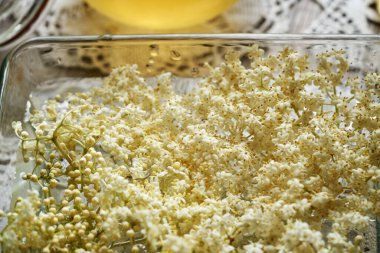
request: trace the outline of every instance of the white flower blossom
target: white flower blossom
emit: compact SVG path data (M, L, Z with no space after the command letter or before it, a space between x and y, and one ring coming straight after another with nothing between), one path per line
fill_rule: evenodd
M253 45L249 55L251 63L249 67L241 65L238 52L227 53L225 62L215 68L187 94L176 94L172 82L176 81L169 72L161 75L148 84L134 65L115 68L101 86L84 91L55 96L28 114L25 124L33 126L24 128L20 121L11 124L20 139L20 158L26 163L18 165L18 170L28 168L21 176L23 184L39 190L26 195L21 193L8 213L0 211L0 218L6 219L7 225L0 234L0 241L4 252L94 252L105 253L130 251L165 252L246 252L251 253L274 252L359 252L362 239L359 235L352 242L348 235L351 229L364 229L372 217L380 215L380 190L372 187L379 184L380 134L378 96L380 74L370 73L364 78L345 78L349 66L342 51L330 51L315 55L303 55L287 47L276 55L263 56L264 51ZM333 225L323 240L321 229L326 219Z

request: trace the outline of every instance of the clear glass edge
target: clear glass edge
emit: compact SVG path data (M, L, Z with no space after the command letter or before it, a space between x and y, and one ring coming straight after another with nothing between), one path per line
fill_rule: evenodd
M19 36L19 32L29 26L33 26L33 20L38 21L40 15L49 3L49 0L45 0L41 1L38 1L34 3L33 4L30 8L30 9L25 16L20 19L19 22L14 24L5 31L5 33L0 36L0 45L6 47L7 43L13 39Z
M41 45L51 43L71 43L90 42L131 41L188 41L195 40L212 41L216 40L233 41L275 41L279 42L284 41L337 41L366 42L380 43L380 35L368 34L355 34L351 35L343 34L255 34L235 33L228 34L144 34L122 35L109 35L111 34L97 35L69 36L57 36L37 37L25 40L11 50L4 58L0 66L0 121L3 113L2 107L5 85L7 81L10 63L15 56L22 50L30 46L41 44Z

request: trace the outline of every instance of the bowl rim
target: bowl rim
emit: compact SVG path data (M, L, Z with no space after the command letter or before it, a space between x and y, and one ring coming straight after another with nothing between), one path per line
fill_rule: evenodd
M29 7L26 13L22 16L13 24L9 27L5 29L0 36L0 47L4 49L8 49L12 44L16 43L21 40L24 35L30 33L31 27L33 27L40 22L42 17L50 8L52 4L52 0L42 0L38 1L34 1ZM13 1L13 5L10 6L10 10L14 11L19 7L17 1ZM7 13L5 11L4 15Z
M258 34L236 33L227 33L225 34L147 34L115 35L108 34L100 35L51 36L39 37L31 38L23 41L11 50L4 58L0 66L0 119L3 112L3 103L4 91L7 82L10 66L13 58L21 51L30 46L34 45L54 43L63 44L67 43L98 42L105 42L140 41L186 41L197 40L198 42L205 41L216 41L221 40L235 42L245 42L249 41L272 42L301 41L311 41L324 42L328 41L332 42L337 41L362 42L380 43L380 35L374 34L273 34Z
M114 35L110 34L98 35L78 35L56 36L43 36L26 39L10 50L7 56L10 56L21 50L21 49L34 44L57 43L67 43L117 41L146 41L155 40L168 41L181 40L185 41L198 40L206 40L210 41L217 40L246 41L258 40L259 41L325 41L323 40L332 41L356 41L358 42L363 41L380 42L380 34L306 34L302 33L296 34L285 34L273 33L269 34L259 33L255 34L241 33L209 34L185 34L126 34Z

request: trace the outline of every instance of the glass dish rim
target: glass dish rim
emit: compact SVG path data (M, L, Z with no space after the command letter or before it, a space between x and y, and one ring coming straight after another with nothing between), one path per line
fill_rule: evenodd
M30 6L30 8L27 13L18 20L18 22L12 25L7 29L6 29L4 33L0 35L0 46L5 48L14 42L21 38L23 33L27 33L30 27L32 27L36 22L40 21L40 17L45 10L49 8L52 1L46 0L36 1ZM11 6L11 10L13 10L14 6Z
M70 43L80 43L85 42L89 43L100 42L105 42L140 41L189 41L193 40L204 41L216 41L220 40L229 41L256 41L269 42L274 41L279 42L284 41L343 41L380 43L380 35L374 34L289 34L257 34L235 33L228 33L224 34L145 34L123 35L114 35L106 34L102 35L58 36L35 37L22 42L12 49L5 57L0 67L0 115L3 115L3 98L9 72L10 65L13 58L22 50L30 46L42 44L55 43L63 44Z

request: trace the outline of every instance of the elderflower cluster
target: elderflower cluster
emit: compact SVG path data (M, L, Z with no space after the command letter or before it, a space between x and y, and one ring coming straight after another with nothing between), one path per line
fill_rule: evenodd
M380 162L379 95L380 75L372 72L363 79L345 77L349 66L342 51L325 52L317 56L317 65L312 68L307 55L301 55L288 48L276 55L263 56L262 49L252 47L250 68L242 66L236 53L230 52L221 66L210 70L210 75L201 81L195 89L185 95L179 95L174 92L170 74L159 75L155 86L148 86L134 65L115 68L102 86L83 92L69 94L47 101L43 108L33 111L30 116L33 131L16 122L14 128L21 141L21 155L31 170L22 177L39 188L40 192L29 192L29 197L17 199L13 209L7 215L7 225L0 234L1 246L4 252L156 252L252 252L360 252L363 239L359 234L352 241L348 237L349 230L366 228L371 217L380 215ZM324 236L322 230L325 220L332 224Z

